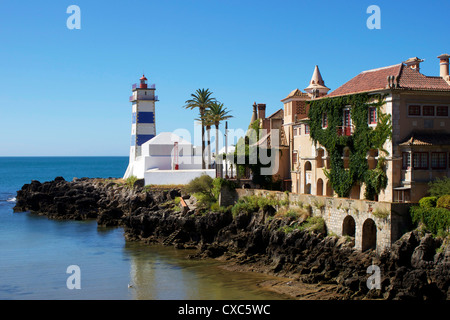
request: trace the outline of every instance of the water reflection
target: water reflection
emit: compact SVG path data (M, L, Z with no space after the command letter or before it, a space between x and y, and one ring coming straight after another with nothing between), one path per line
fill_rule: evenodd
M231 272L220 268L221 263L214 260L191 260L186 257L194 251L191 250L182 250L156 245L149 246L138 243L125 242L124 255L130 259L130 289L133 299L190 300L194 299L211 300L250 299L256 300L269 299L274 300L287 298L278 294L264 291L257 287L257 283L270 278L269 276L256 273L242 272Z

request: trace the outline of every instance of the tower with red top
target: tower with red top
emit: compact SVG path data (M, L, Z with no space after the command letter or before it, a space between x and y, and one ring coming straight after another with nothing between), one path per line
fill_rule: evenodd
M155 116L155 102L158 101L158 96L155 95L155 84L148 86L147 79L144 74L140 79L139 84L134 84L132 87L132 94L129 99L132 104L132 122L131 135L130 158L130 164L136 160L137 158L141 156L141 145L151 139L156 135Z

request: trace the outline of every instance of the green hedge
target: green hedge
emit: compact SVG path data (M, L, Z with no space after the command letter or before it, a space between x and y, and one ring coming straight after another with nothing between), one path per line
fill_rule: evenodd
M426 208L419 206L413 206L410 210L413 223L417 224L422 222L427 230L436 235L449 232L450 226L450 211L446 209L442 208Z
M450 195L443 195L445 196L441 196L437 201L436 207L441 208L445 208L449 210L450 210Z
M438 198L434 196L430 196L432 197L424 197L419 200L419 203L420 207L425 208L432 208L436 207L437 200Z

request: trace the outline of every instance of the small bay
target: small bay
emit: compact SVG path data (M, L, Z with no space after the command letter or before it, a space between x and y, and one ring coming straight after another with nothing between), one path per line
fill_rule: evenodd
M17 190L32 180L47 181L52 180L57 176L62 176L67 180L84 177L97 178L122 177L128 162L128 157L0 157L0 243L0 300L19 300L23 299L40 300L79 299L99 300L114 299L126 300L131 299L187 300L192 299L218 300L239 299L282 299L286 297L260 289L256 283L271 278L262 274L243 272L232 272L221 268L221 262L213 260L188 260L186 256L194 251L180 250L169 247L125 241L122 228L98 227L96 221L59 221L27 212L13 213L14 201ZM73 264L80 268L80 277L81 289L68 289L66 282L71 275L66 269Z

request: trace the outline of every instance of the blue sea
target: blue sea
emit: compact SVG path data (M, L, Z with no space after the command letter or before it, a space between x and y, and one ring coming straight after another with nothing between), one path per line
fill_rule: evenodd
M17 190L32 180L49 181L60 175L70 182L74 177L107 178L122 177L128 164L128 157L0 157L0 300L70 300L74 299L97 300L116 299L169 300L211 299L215 300L234 299L283 299L283 296L260 289L256 284L271 277L253 273L227 272L217 260L200 261L187 259L188 250L179 250L169 247L125 241L122 228L97 227L96 221L57 221L28 212L13 212ZM77 265L78 271L74 273L69 267ZM80 285L74 288L74 282Z

